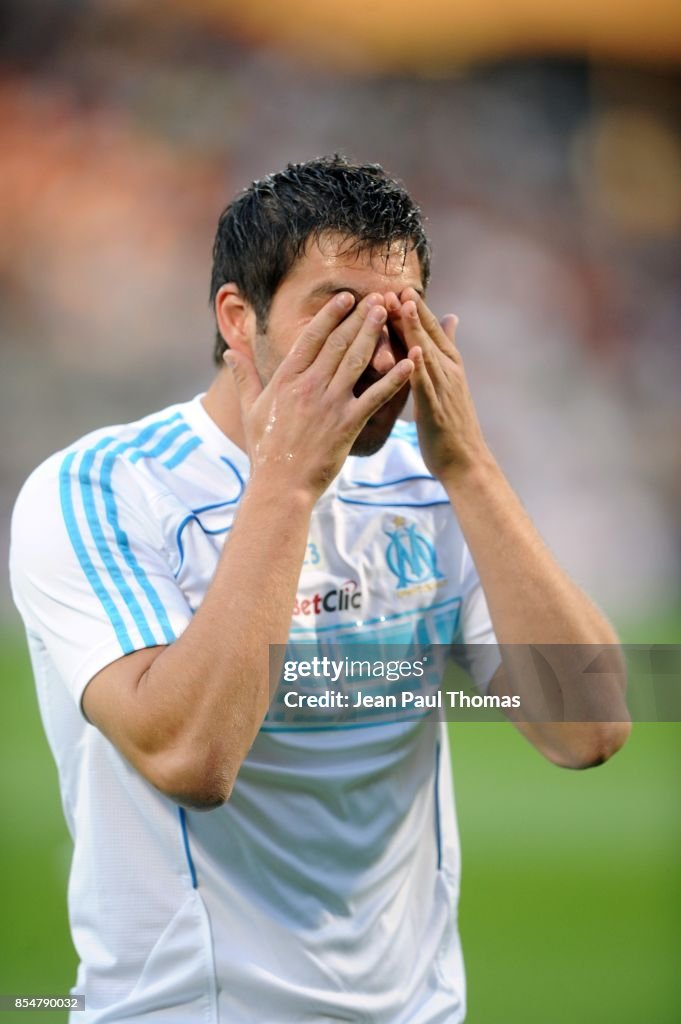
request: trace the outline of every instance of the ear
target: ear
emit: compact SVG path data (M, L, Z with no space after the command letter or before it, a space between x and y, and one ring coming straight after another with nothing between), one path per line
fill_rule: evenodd
M251 354L256 331L256 320L255 313L250 304L243 298L237 285L232 281L221 286L216 295L215 302L215 311L218 328L229 348L242 353Z

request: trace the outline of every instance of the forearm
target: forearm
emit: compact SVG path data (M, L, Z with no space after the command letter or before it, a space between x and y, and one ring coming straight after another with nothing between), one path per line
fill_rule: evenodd
M492 455L443 482L479 573L499 644L616 644L617 639L612 627L584 593L568 578L544 543Z
M601 762L623 744L629 728L611 725L629 720L624 698L625 672L617 638L609 622L559 566L538 533L492 456L445 484L480 577L501 651L504 670L496 685L521 698L518 726L544 754L558 763L580 768Z
M308 321L265 385L256 366L248 339L236 332L241 349L229 351L230 383L220 374L214 383L213 403L218 413L236 400L243 444L250 457L252 475L214 577L195 616L179 639L167 647L138 650L106 667L89 682L82 699L84 713L153 785L182 803L209 807L224 801L263 721L270 702L270 677L276 681L269 662L271 645L286 645L314 504L340 469L368 420L400 392L415 366L405 358L356 396L354 388L376 349L387 314L379 302L361 301L350 314L354 296L344 291L334 296Z
M560 568L536 530L486 446L455 339L457 319L448 315L440 324L413 289L406 289L401 296L400 322L415 363L413 388L421 449L429 469L444 485L479 573L502 656L503 668L492 682L501 695L519 696L525 723L516 723L547 756L559 763L582 767L607 757L626 739L626 728L606 728L610 723L628 721L624 698L625 672L615 633L604 616Z
M137 766L164 791L187 802L219 803L228 796L236 774L259 729L270 702L269 644L286 644L295 595L305 551L313 500L303 493L284 490L276 479L252 478L204 600L183 635L157 657L139 681L134 694L136 727L132 738ZM286 514L279 514L283 502Z

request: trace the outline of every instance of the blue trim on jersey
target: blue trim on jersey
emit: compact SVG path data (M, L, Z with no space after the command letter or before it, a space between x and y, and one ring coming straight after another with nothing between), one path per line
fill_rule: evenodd
M193 888L198 890L198 884L196 872L189 845L188 833L185 808L178 806L178 811L182 836L184 849Z
M404 618L411 615L421 615L447 606L457 602L461 604L461 598L457 596L444 601L436 603L423 608L416 608L385 616L381 616L367 620L363 620L359 623L336 623L332 625L314 628L310 627L290 627L290 634L311 633L315 636L319 633L334 630L339 632L344 630L367 626ZM380 637L375 643L382 644ZM342 636L338 637L339 641L346 638ZM434 642L428 638L427 643ZM372 641L361 641L368 643Z
M171 456L167 460L163 462L164 467L170 470L174 469L184 461L189 455L189 454L203 443L201 438L194 437L187 441Z
M69 537L75 553L86 577L103 607L113 627L124 654L130 653L135 649L125 625L115 605L88 554L79 529L74 512L71 489L71 469L77 453L72 451L64 460L60 469L59 487L62 512Z
M245 485L243 478L239 470L235 464L229 459L225 456L220 456L221 461L228 465L233 472L236 476L240 487L240 492L239 497L243 492Z
M144 444L160 429L175 421L179 413L168 419L148 425L131 441L122 442L111 452L104 457L100 474L100 485L109 522L114 532L119 549L124 559L149 601L167 643L172 643L176 638L164 607L156 590L150 582L146 573L131 550L127 534L120 525L116 503L111 484L111 477L117 456L130 448L139 449L140 445ZM151 451L135 451L131 459L136 461L135 457L157 457L151 453L161 454L167 449L175 438L189 426L181 424L168 432ZM158 641L152 636L151 644L146 640L147 646L154 646ZM140 609L144 622L147 627L146 619ZM136 620L139 629L142 624Z
M185 553L181 538L181 535L187 525L192 521L196 521L204 534L212 536L228 532L232 529L232 525L225 527L213 530L204 527L197 515L193 513L189 513L181 522L176 534L176 541L180 556L180 560L177 568L173 573L176 580L183 566ZM213 507L219 507L234 504L234 501L229 501Z
M314 732L335 730L339 731L352 729L386 727L419 722L433 714L433 708L418 713L413 711L408 715L395 720L386 720L374 722L362 722L346 723L340 722L318 725L289 725L285 724L271 725L265 720L261 726L261 731L272 732Z
M416 624L416 641L418 645L425 646L432 643L425 620L423 618L419 618Z
M123 599L145 645L154 647L159 641L151 629L144 611L117 563L104 534L94 498L94 484L91 478L91 473L97 454L116 441L115 436L105 436L83 454L77 475L80 486L84 511L97 552ZM122 452L146 443L160 430L181 418L181 414L177 412L165 419L148 424L133 440L120 442L104 456L100 470L99 484L109 523L112 527L119 550L150 602L167 642L173 642L175 636L159 597L130 549L127 536L120 526L116 504L110 481L116 458ZM90 559L78 526L71 495L71 473L74 461L79 453L75 451L65 458L60 473L60 490L62 498L62 510L71 541L82 568L111 621L124 654L134 651L137 646L132 639L110 592Z
M192 521L196 521L203 532L207 535L217 535L228 532L233 527L230 525L219 529L211 530L203 526L198 517L205 512L234 505L241 499L245 486L243 478L237 467L226 456L220 456L221 460L230 467L237 479L239 487L239 493L233 498L226 501L206 505L191 510L181 522L176 531L176 544L178 548L180 559L178 566L174 573L175 578L177 578L183 566L185 553L181 537L186 526Z
M136 450L130 457L130 462L135 463L143 458L156 458L166 452L180 435L190 429L189 425L184 421L170 431L162 438L159 441L154 448L148 451ZM136 438L133 442L124 443L124 449L132 447L137 448L140 443ZM173 417L173 420L178 419L179 413Z
M431 507L439 505L450 505L449 499L444 499L427 502L373 502L344 498L339 494L337 494L338 499L344 503L356 505L376 507L385 507L402 508L407 507L411 508L420 507Z
M402 483L420 480L435 482L435 477L430 475L417 474L396 479L391 481L381 482L375 482L355 480L350 481L350 485L372 488L382 488L400 484Z
M439 790L440 766L440 742L438 741L436 745L435 758L434 791L435 832L437 852L437 866L438 872L441 868L442 860L442 848L441 825L440 811Z
M99 452L116 439L108 437L86 451L79 466L78 475L85 514L98 553L112 580L128 608L146 646L154 646L157 642L148 624L143 610L117 563L105 538L96 510L93 492L93 483L90 476L93 464ZM115 458L115 450L103 459L105 464L107 458ZM116 533L117 524L112 521L111 515L107 515Z
M421 449L420 448L417 428L415 423L398 420L393 428L390 435L391 439L405 441L417 450Z

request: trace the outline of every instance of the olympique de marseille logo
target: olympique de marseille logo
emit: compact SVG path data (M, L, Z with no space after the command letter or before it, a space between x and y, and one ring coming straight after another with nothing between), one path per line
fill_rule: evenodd
M436 552L433 544L418 531L416 523L409 523L402 517L394 517L393 522L395 530L383 530L390 539L385 553L388 567L397 579L396 589L400 590L412 585L445 578L438 568Z

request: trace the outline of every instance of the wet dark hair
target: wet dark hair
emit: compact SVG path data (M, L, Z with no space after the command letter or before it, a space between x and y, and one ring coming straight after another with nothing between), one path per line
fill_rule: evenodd
M273 296L311 240L319 240L324 232L335 232L348 241L348 251L376 251L387 255L393 243L405 242L417 253L424 285L428 282L430 270L430 247L425 232L421 212L401 183L390 177L379 164L356 164L343 156L336 154L297 164L288 164L285 169L254 182L234 199L221 214L214 243L210 295L211 306L222 284L232 281L255 311L259 330L264 332ZM227 346L218 329L214 349L214 361L220 366Z

